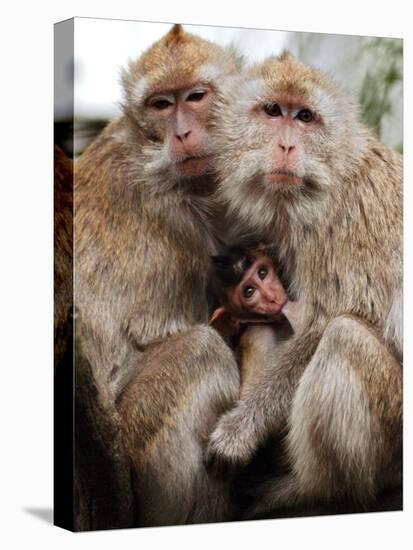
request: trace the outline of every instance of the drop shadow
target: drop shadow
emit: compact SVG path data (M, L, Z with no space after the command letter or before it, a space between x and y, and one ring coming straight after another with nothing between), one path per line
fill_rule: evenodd
M30 508L25 508L24 511L25 512L49 524L49 525L53 525L53 509L51 508L37 508L34 507Z

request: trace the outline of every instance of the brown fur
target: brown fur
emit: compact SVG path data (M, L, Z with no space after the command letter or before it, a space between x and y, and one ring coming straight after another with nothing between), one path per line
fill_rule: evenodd
M75 173L75 243L76 261L75 279L76 301L83 323L84 350L98 383L107 387L114 400L130 381L120 401L125 443L138 489L139 524L152 525L218 520L229 516L227 483L207 482L206 473L200 469L199 423L194 424L191 418L210 418L203 426L208 427L216 416L215 399L220 408L236 397L238 374L236 364L224 343L211 328L201 326L209 319L206 291L210 255L215 251L217 238L213 230L214 206L210 196L214 185L212 169L197 177L183 177L176 168L175 160L168 146L165 124L147 107L147 100L153 93L206 84L211 88L211 108L200 120L206 136L207 152L213 154L211 135L216 104L221 101L220 82L237 74L239 61L235 54L184 32L180 26L176 26L123 73L125 95L124 114L108 126L77 162ZM195 391L192 376L198 368L200 378L210 372L221 372L224 364L228 375L219 382L213 374L204 394ZM219 73L219 81L211 81L199 72L205 64L213 66ZM178 454L172 457L174 448L188 452L185 460Z
M401 334L402 238L402 162L400 156L380 143L362 124L347 95L325 76L285 55L279 59L273 58L254 68L249 73L245 88L258 90L255 98L232 98L221 119L222 148L220 197L227 203L229 219L238 219L236 230L264 239L273 239L290 282L289 292L305 305L305 322L302 328L286 345L282 354L274 354L234 409L221 419L211 438L208 455L210 461L249 462L259 444L289 425L288 451L293 474L265 488L256 508L261 511L318 499L328 504L348 498L373 510L381 490L401 483L402 371L398 359L402 355L401 340L388 335ZM302 132L300 165L303 176L302 185L276 188L263 177L271 168L271 155L277 139L264 125L263 106L269 101L291 101L314 110L319 118L315 130ZM247 128L242 139L238 139L240 127Z
M139 78L144 77L153 93L159 90L163 91L175 88L184 88L194 83L194 69L208 63L213 64L217 62L224 67L227 72L232 72L234 68L234 52L230 50L224 50L219 46L196 36L184 32L180 25L175 25L170 32L152 46L136 61L130 63L128 72L123 74L123 83L127 94L131 93L136 82Z
M238 396L239 388L239 373L231 352L223 343L218 334L208 327L197 327L181 335L172 336L150 350L145 356L145 368L126 388L120 397L118 406L124 422L124 438L133 468L133 477L137 507L137 524L141 526L199 523L234 519L236 510L231 497L231 479L221 479L210 476L203 463L203 451L210 433L219 416L229 408Z
M55 344L54 349L55 353L54 360L55 369L62 360L67 348L72 333L71 326L71 309L73 302L73 173L72 162L66 156L60 148L54 145L54 233L55 237L54 246L54 334Z
M158 175L145 173L148 151L154 145L154 153L159 150L145 131L150 116L146 115L144 104L135 105L131 99L125 108L126 114L109 125L95 142L90 146L76 165L76 281L77 301L85 325L90 327L90 336L96 348L96 357L91 360L109 377L116 377L116 369L126 370L130 356L135 360L149 342L186 329L200 322L207 321L206 282L210 255L215 249L215 237L212 230L211 201L207 192L211 185L211 176L207 175L196 180L183 180L173 173L173 165ZM179 86L169 73L164 73L158 57L173 55L173 66L177 74L198 62L199 48L209 51L209 44L178 29L172 31L144 55L142 60L131 66L129 75L130 83L139 80L142 62L146 68L145 78L149 81L161 71L166 80L162 82L164 87ZM235 73L237 65L235 59L230 69ZM218 55L214 46L212 60ZM163 181L169 186L167 190L162 188ZM221 49L224 58L227 53Z

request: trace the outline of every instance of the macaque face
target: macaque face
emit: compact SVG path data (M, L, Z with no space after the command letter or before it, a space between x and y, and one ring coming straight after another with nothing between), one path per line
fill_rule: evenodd
M220 175L219 196L228 206L228 216L235 216L245 225L265 237L275 220L289 219L289 223L314 223L314 217L323 216L322 204L327 205L331 187L342 178L347 177L352 158L359 154L363 143L359 136L348 132L348 128L356 128L358 123L356 113L347 97L328 77L288 56L278 58L272 58L250 70L246 75L244 84L228 103L219 120L220 151L217 161L217 170Z
M242 313L244 319L251 321L276 320L279 319L282 309L289 299L275 271L272 261L267 257L263 255L257 255L251 266L247 271L240 282L234 290L233 301L236 309Z
M306 140L322 128L322 120L318 112L304 99L292 96L274 94L271 100L259 105L256 110L256 115L265 126L269 135L273 136L268 167L264 175L264 183L279 189L303 185L303 179L306 175L305 150Z
M211 154L208 141L207 123L209 111L214 98L214 92L210 85L201 83L184 89L161 91L150 96L146 101L146 107L147 115L153 125L162 137L167 154L178 173L184 176L198 176L208 171L211 159Z
M180 25L174 25L170 31L124 70L122 80L125 95L124 112L130 124L128 130L132 132L131 145L134 139L139 143L139 162L142 167L140 174L158 190L169 189L177 185L191 185L193 179L199 178L196 183L203 189L202 184L212 182L212 178L206 179L202 177L215 171L215 157L218 147L214 141L216 121L215 107L223 101L224 87L233 79L239 78L241 60L234 50L217 45L185 32Z

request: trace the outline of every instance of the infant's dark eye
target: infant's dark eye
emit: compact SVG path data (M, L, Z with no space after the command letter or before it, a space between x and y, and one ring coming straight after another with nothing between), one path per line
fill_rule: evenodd
M264 106L264 110L269 116L273 117L277 117L282 115L281 109L280 108L278 104L274 103L269 103Z
M262 280L266 277L268 273L268 269L264 267L261 267L258 271L258 275L261 280Z
M199 91L193 92L188 95L187 100L188 101L194 102L198 102L202 100L205 96L206 95L206 91L202 90Z
M158 110L163 110L169 107L169 106L173 104L169 101L165 99L159 99L154 101L149 105L152 107Z
M314 117L314 116L311 110L307 109L303 109L298 112L297 117L300 120L306 123L308 123L312 121Z
M248 299L249 298L251 298L255 291L255 287L249 285L245 287L244 286L243 292L243 296Z

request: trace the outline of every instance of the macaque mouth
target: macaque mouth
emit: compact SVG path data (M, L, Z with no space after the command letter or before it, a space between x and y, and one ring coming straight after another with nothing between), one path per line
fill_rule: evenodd
M181 174L190 176L193 175L200 175L205 173L209 168L211 156L207 155L201 156L193 155L185 158L177 162L176 166L178 170Z
M303 178L299 176L295 173L291 171L287 170L277 169L279 170L274 170L268 173L267 176L270 181L275 183L282 184L292 185L293 184L297 185L302 183Z
M247 320L241 320L241 322L252 323L257 324L264 323L268 323L280 321L284 316L282 311L288 302L288 296L283 301L276 304L271 304L266 312L260 312L255 315L247 316Z
M274 316L278 318L282 312L282 310L287 303L288 301L288 297L286 297L283 301L277 304L272 305L273 310L272 312L267 314L268 317L274 317Z
M280 307L280 311L284 310L283 309L289 301L289 299L287 296L280 304L279 309Z
M182 160L178 161L177 165L184 165L189 163L193 161L197 161L209 159L211 157L208 155L203 155L205 156L198 155L200 156L194 155L193 156L189 156L185 158Z

